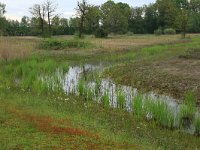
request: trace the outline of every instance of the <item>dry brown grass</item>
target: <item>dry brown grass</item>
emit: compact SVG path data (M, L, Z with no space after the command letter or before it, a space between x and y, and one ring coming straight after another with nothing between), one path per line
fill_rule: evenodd
M36 38L28 37L0 37L0 60L4 60L6 61L15 59L19 58L23 58L29 56L31 52L35 49L36 42L37 40Z
M92 43L97 46L104 50L108 51L119 50L131 49L140 47L152 45L157 44L171 43L180 41L180 35L164 35L160 36L150 35L135 35L133 36L119 36L111 37L107 39L98 39L92 38L90 39L91 43Z

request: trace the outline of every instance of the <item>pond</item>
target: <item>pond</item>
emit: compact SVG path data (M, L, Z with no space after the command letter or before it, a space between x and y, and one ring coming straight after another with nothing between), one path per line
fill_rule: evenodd
M62 89L66 95L72 94L85 97L86 100L93 100L101 104L105 107L110 107L115 108L122 109L126 111L135 113L138 117L142 117L148 120L156 120L161 126L169 128L179 128L182 121L184 125L185 124L184 131L193 134L195 133L195 128L192 122L186 120L185 123L180 119L180 106L175 99L169 96L163 95L159 95L153 92L144 93L140 93L137 89L130 86L120 85L115 84L111 79L107 78L101 78L101 74L105 68L101 65L93 65L88 64L80 66L71 66L65 74L63 71L58 70L56 74L58 77L56 81ZM50 77L43 77L43 81L47 81L48 82L54 79ZM48 86L52 88L52 86Z

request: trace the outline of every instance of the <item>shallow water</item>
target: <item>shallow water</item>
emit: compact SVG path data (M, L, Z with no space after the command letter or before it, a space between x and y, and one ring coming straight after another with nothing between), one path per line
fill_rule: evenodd
M133 108L133 102L132 102L136 96L141 93L137 90L137 89L130 86L119 85L115 84L112 80L103 78L98 78L99 83L97 85L97 82L94 77L93 81L89 76L88 78L88 74L94 72L92 71L96 71L100 74L103 70L105 68L101 65L96 66L88 64L81 66L74 66L76 67L71 66L66 74L63 75L63 72L59 74L59 70L57 75L59 76L58 79L60 84L67 95L72 94L79 95L79 88L78 90L79 81L82 80L84 81L84 86L86 90L88 93L86 93L86 97L89 97L89 93L93 100L98 101L96 102L101 103L103 95L107 94L109 98L109 103L110 107L117 108L118 106L117 99L119 91L123 93L125 101L125 110L130 112L134 111ZM147 92L149 93L144 93L142 94L143 104L146 100L157 101L163 101L167 104L167 108L173 115L173 125L174 127L178 127L180 123L179 116L179 105L174 98L164 95L159 95L153 92ZM191 133L193 134L195 130L193 126L191 124L186 130L186 132ZM152 114L148 113L145 116L151 119L153 117Z
M103 66L102 65L98 66L95 66L87 64L88 65L80 66L70 67L68 71L65 76L63 83L63 88L67 95L68 94L78 94L78 84L80 79L83 78L85 81L86 79L86 88L89 88L94 91L95 85L96 85L95 81L87 81L87 73L97 70L100 72L103 70ZM117 85L109 79L101 78L100 85L100 95L103 95L106 91L109 95L110 101L110 106L116 107L116 103L117 91L119 90L123 91L124 95L125 95L126 105L127 110L131 110L130 105L131 102L132 104L132 99L140 92L135 88L130 87L132 86ZM169 96L161 95L159 95L153 92L151 92L143 94L144 98L148 98L147 97L155 100L158 99L163 100L167 102L169 106L177 109L179 105L178 104L175 99Z

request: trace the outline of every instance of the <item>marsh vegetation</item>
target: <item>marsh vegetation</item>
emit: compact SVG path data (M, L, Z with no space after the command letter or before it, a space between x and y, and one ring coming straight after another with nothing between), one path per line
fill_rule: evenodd
M29 38L27 43L27 38L7 38L1 39L11 44L0 43L9 47L13 42L18 48L13 48L12 53L8 53L6 60L1 56L0 65L0 82L1 118L2 127L1 145L3 149L16 147L20 143L22 148L30 146L35 147L49 148L46 136L55 142L50 145L51 150L53 147L64 148L67 146L72 147L76 147L77 143L85 145L85 149L96 148L100 148L132 149L136 148L143 149L157 149L170 148L180 149L184 148L189 149L199 147L199 135L200 129L198 103L198 88L189 88L193 87L193 83L188 84L188 88L180 92L175 97L172 90L179 89L179 85L174 85L173 89L167 92L156 90L154 87L150 88L145 84L147 75L151 81L151 85L155 85L154 77L158 75L154 68L156 63L169 62L173 59L182 59L182 56L191 55L191 47L199 48L199 37L195 35L191 35L191 39L186 40L182 39L175 35L165 35L158 40L155 44L156 36L138 36L128 37L111 37L105 40L104 45L101 39L97 40L90 37L80 40L84 43L93 43L88 46L80 46L55 48L55 40L47 40L48 48L39 49L39 45L45 41L39 38ZM140 46L130 44L124 45L122 41L121 45L125 48L120 50L116 47L112 47L112 51L105 49L112 45L110 41L119 43L121 39L133 41L147 41L151 44L138 45ZM45 145L41 145L37 139L25 139L22 137L16 141L8 135L10 132L24 134L28 136L30 130L34 130L34 134L45 142ZM31 47L30 51L26 55L13 57L13 53L17 54L19 50L25 49ZM57 37L56 41L74 41L73 37ZM73 139L72 143L62 143L59 138ZM199 76L190 76L189 80L194 79L199 84ZM16 123L19 124L20 131L14 131ZM198 59L192 59L193 65L198 65ZM139 68L145 66L154 66L148 70ZM12 139L9 145L6 138L3 137L8 137ZM14 119L15 123L11 122L9 118ZM89 140L92 144L88 144L85 140ZM157 88L162 88L158 82ZM34 118L33 122L27 118ZM165 40L171 38L171 42ZM164 82L165 78L160 81ZM24 45L20 45L21 41ZM142 76L143 72L146 76ZM156 69L159 69L162 64Z

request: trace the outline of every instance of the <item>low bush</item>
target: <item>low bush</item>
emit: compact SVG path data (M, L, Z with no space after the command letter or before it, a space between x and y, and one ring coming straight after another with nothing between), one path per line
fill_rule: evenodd
M154 33L154 34L158 36L161 35L162 35L162 29L158 28L160 29L155 30Z
M105 29L101 28L98 28L95 32L95 37L98 38L104 38L108 37L108 33Z
M52 39L45 39L41 41L39 45L40 50L41 49L50 50L59 50L67 48L86 48L90 46L90 44L88 42L79 40L68 40Z
M168 35L172 35L176 34L176 31L172 28L167 28L164 30L164 34Z
M129 32L126 33L127 36L133 36L134 34L134 33L129 31Z

